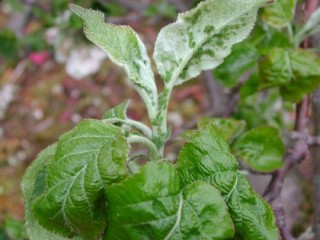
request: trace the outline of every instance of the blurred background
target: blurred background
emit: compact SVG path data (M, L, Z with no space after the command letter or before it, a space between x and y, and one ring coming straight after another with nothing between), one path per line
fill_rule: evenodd
M139 35L147 47L148 53L152 56L154 43L160 28L176 19L177 13L189 9L201 1L183 0L77 0L72 1L62 0L1 0L0 5L0 240L13 239L13 240L28 239L23 226L24 210L20 182L26 168L42 149L56 141L59 135L72 128L83 118L101 118L104 112L127 99L132 99L128 114L131 119L147 122L146 111L139 97L130 85L124 72L110 62L102 51L85 39L82 29L82 21L68 9L68 2L102 11L110 23L130 25ZM268 124L283 130L292 128L294 108L292 104L283 103L277 91L272 90L261 93L254 94L255 77L251 78L248 84L242 84L248 78L257 61L258 51L267 51L271 47L284 44L288 41L281 33L270 30L266 31L260 19L251 38L236 47L233 54L228 59L228 64L220 66L214 73L206 72L198 78L174 90L170 107L168 119L173 129L173 136L178 136L182 130L195 127L199 116L204 115L235 118L246 120L248 128ZM292 202L287 207L289 226L296 236L307 233L312 225L311 176L311 162L306 160L303 165L293 171L284 191L285 201ZM169 139L167 159L175 159L180 144ZM254 177L255 186L258 191L263 192L264 182L268 180L268 176ZM162 86L158 75L157 85Z

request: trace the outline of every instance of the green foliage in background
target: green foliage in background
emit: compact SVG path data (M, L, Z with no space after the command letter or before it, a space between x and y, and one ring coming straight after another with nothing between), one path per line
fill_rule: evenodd
M240 99L235 117L247 121L249 127L259 126L267 124L280 128L285 127L281 117L276 105L282 104L282 108L289 104L298 103L303 97L317 89L320 83L320 58L316 53L316 49L299 49L300 44L307 38L320 32L319 26L320 18L320 9L316 10L306 22L304 25L294 22L294 15L297 3L297 0L284 0L282 1L275 1L275 3L263 9L260 14L262 18L258 22L250 37L242 43L237 45L234 50L219 67L214 70L214 77L227 87L235 87L240 86ZM243 83L242 80L250 75L247 81Z

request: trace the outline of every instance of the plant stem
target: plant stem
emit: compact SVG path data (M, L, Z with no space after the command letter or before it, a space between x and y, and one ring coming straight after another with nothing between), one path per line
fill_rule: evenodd
M276 219L276 223L277 221L278 226L281 226L280 231L281 239L284 240L294 240L294 239L289 231L289 230L286 226L285 214L284 209L282 202L278 202L276 206L275 204L273 207L275 213Z
M273 174L272 179L267 188L265 192L264 196L267 201L271 202L276 199L280 195L283 185L284 180L287 175L291 169L295 164L300 162L305 159L308 154L308 146L307 141L304 136L306 136L305 132L307 125L307 118L309 106L309 97L306 97L302 102L297 105L296 110L295 130L301 137L293 140L292 146L288 149L284 158L284 164L283 168L277 171Z
M170 84L165 84L165 86L162 92L159 96L159 105L157 121L156 123L153 123L153 132L155 139L156 137L157 146L159 153L163 159L164 153L164 146L167 139L164 137L167 136L168 131L167 122L168 107L171 94L172 90L174 86L173 82Z
M150 139L152 138L152 130L146 125L140 122L130 119L125 119L125 120L118 118L110 118L105 120L104 121L104 122L112 124L117 123L119 123L127 125L136 129L140 131L147 137Z
M271 202L280 196L284 181L285 178L293 166L298 163L305 159L308 155L309 151L308 146L308 135L306 132L307 129L308 113L310 102L310 97L306 96L301 103L297 104L296 109L296 114L295 125L294 130L300 138L294 139L292 146L288 149L284 158L285 163L283 168L273 174L272 180L270 182L264 195L267 201ZM277 222L280 232L282 240L292 240L293 238L290 233L285 222L284 211L281 201L277 201L279 202L273 204ZM318 4L318 0L306 0L306 11L305 17L308 18L315 10ZM306 39L301 47L308 48L312 47L310 39Z
M284 181L289 172L295 164L300 162L305 159L308 154L308 146L305 132L307 125L307 117L309 106L309 97L306 97L301 103L297 104L296 111L295 130L301 138L294 139L292 146L288 149L284 158L284 164L283 168L275 172L272 177L271 181L268 186L264 195L264 198L271 203L280 196ZM276 217L277 224L281 235L282 240L293 240L285 221L285 218L283 206L281 200L278 200L273 206Z
M287 28L289 36L290 43L295 47L297 47L295 45L294 36L291 23L288 23L287 26Z
M313 177L313 189L314 211L314 222L313 229L315 234L315 238L318 238L320 235L320 146L313 147L313 164L314 168ZM316 136L320 136L320 89L314 92L312 99L313 120L314 128L314 133ZM306 0L306 17L310 17L317 8L319 4L319 0ZM312 48L312 38L310 38L305 40L304 47L308 48Z
M145 137L141 136L134 135L130 135L127 139L128 143L131 144L141 144L147 147L149 151L151 159L152 160L158 160L162 158L162 156L160 156L157 148L152 141Z

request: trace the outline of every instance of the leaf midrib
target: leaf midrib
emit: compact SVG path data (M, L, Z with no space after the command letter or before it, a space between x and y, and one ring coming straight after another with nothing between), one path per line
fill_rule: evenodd
M67 198L68 200L69 193L75 181L85 169L86 169L87 165L84 165L82 169L73 177L73 179L70 184L68 188L62 203L62 205L60 209L52 218L53 219L59 215L61 212L63 217L63 218L66 224L70 229L74 229L74 226L71 226L71 224L64 210L65 208Z
M177 214L177 218L175 223L171 230L170 230L168 234L164 239L165 240L169 240L170 238L174 233L177 228L179 228L179 227L181 220L182 211L183 201L183 197L182 192L180 192L179 197L179 203L178 210L176 216Z

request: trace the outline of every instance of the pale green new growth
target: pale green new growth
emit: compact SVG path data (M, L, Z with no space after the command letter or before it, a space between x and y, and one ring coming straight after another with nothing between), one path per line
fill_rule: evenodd
M154 57L160 74L167 85L178 85L200 74L202 70L207 70L212 69L222 63L223 59L230 54L233 45L245 39L249 34L254 26L258 9L262 6L266 4L267 0L231 0L227 1L215 0L209 0L201 3L194 9L188 12L180 14L177 21L161 30L156 43Z
M138 130L146 136L151 139L152 137L152 130L147 126L141 122L129 119L126 114L128 106L130 102L131 101L127 101L123 103L122 103L106 112L103 116L105 120L104 121L104 122L112 124L121 124L126 125L131 128Z
M130 101L128 100L124 102L113 108L108 110L108 111L104 113L103 118L106 119L113 119L126 120L128 119L126 114L128 106L129 106Z
M89 9L84 9L74 4L70 4L71 10L84 20L84 32L87 38L93 42L108 54L109 58L118 65L124 68L135 87L147 105L149 115L151 119L155 118L158 103L157 96L157 89L155 83L154 76L151 68L151 64L144 45L136 33L129 26L118 26L105 23L103 13Z

